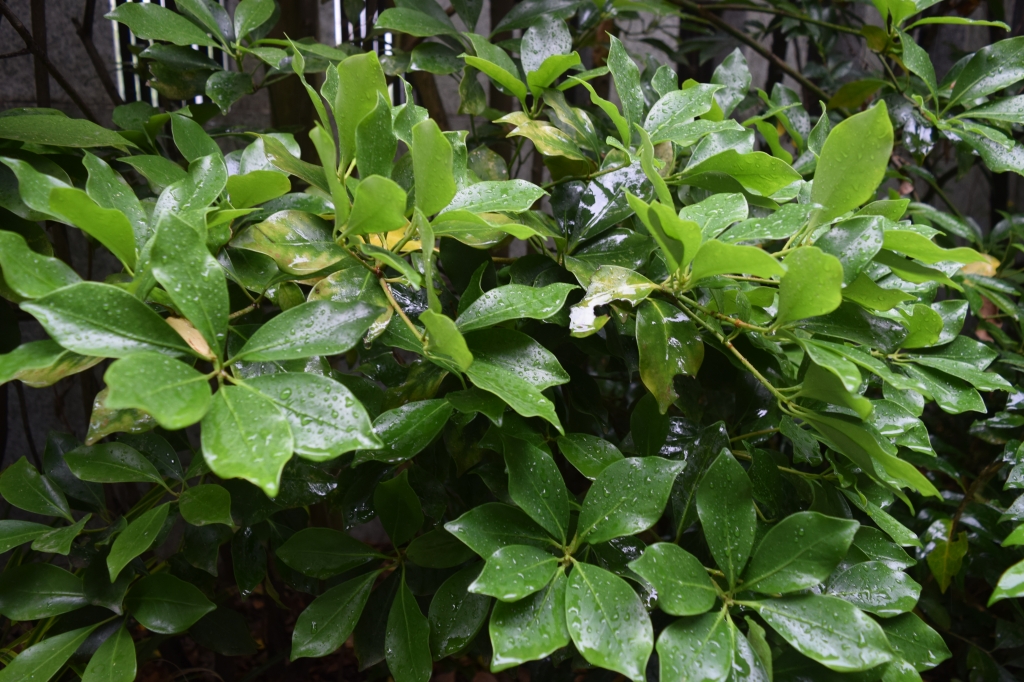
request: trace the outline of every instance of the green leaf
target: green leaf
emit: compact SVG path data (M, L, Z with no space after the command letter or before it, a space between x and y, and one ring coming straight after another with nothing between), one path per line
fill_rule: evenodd
M685 169L683 177L690 178L707 173L723 173L733 178L745 189L752 194L760 196L770 196L802 178L799 173L783 160L762 152L751 152L744 154L735 149L727 149Z
M0 268L2 268L2 280L16 293L28 299L43 297L56 289L82 281L76 272L62 261L38 253L30 249L23 236L13 232L0 231Z
M99 624L96 624L66 632L50 637L27 648L15 657L0 673L0 682L47 682L54 677L71 657L86 641Z
M136 450L123 443L100 443L92 446L84 446L67 453L64 458L72 472L81 480L99 483L119 483L130 482L153 483L166 487L162 476L153 464Z
M726 243L715 240L704 243L697 252L693 262L690 277L691 281L696 282L704 278L722 274L745 274L765 278L785 275L785 270L779 262L767 252L757 247L726 244Z
M117 360L110 366L103 377L109 389L105 404L112 409L137 408L153 416L162 427L173 430L184 428L200 420L208 409L212 396L208 377L183 363L160 353L144 351Z
M835 126L829 134L822 148L818 160L810 200L823 207L813 218L814 224L822 224L860 206L873 198L887 168L893 145L893 130L885 103L881 102L866 111L855 114Z
M89 368L100 362L101 358L85 356L66 350L53 340L26 342L9 353L0 355L0 384L17 379L30 387L37 388L49 386L66 377Z
M1024 70L1021 66L1021 56L1024 51L1024 38L1016 37L985 46L974 54L957 76L946 109L951 107L962 101L968 101L986 96L1024 79Z
M52 530L49 526L29 521L13 520L0 520L0 553L5 553L13 549L48 533ZM6 500L6 494L0 492Z
M559 564L559 558L546 551L527 545L510 545L500 549L489 557L482 572L467 588L470 592L492 596L503 602L515 602L541 590L551 582L556 572L562 570Z
M366 605L379 571L373 571L328 589L311 602L309 606L299 615L292 634L291 661L306 657L316 658L328 655L340 648L352 633Z
M570 636L566 621L566 592L567 580L564 572L557 572L553 580L543 589L519 601L511 603L499 602L495 604L489 625L489 633L493 651L490 670L497 672L534 660L538 660L569 644Z
M21 308L33 315L56 341L66 348L84 355L121 358L139 351L155 351L172 355L191 354L191 350L182 338L154 311L129 293L115 286L93 282L80 282L55 291L31 303L23 303Z
M236 355L236 359L245 358L251 361L271 361L301 359L318 355L334 355L347 352L360 340L381 312L379 308L360 302L341 302L320 300L307 302L283 312L257 330Z
M406 552L407 558L418 566L426 568L449 568L461 565L474 557L474 552L453 535L442 527L424 533L414 539L408 546Z
M652 106L644 122L644 128L650 135L652 143L656 144L672 139L675 128L692 122L695 117L700 116L711 110L714 94L723 86L708 84L693 84L692 86L681 90L674 89L663 96Z
M754 552L743 575L743 588L763 593L776 594L798 591L819 585L830 575L846 554L859 527L856 521L831 517L815 512L799 512L785 518L767 532Z
M815 241L815 246L827 254L832 255L839 259L843 267L843 283L846 287L857 278L860 273L871 261L882 247L885 220L874 216L856 216L834 225Z
M748 606L756 611L773 629L802 654L837 672L852 672L870 669L892 659L889 645L882 630L876 622L848 602L833 597L813 595L803 595L758 602L745 602Z
M271 0L242 0L234 10L233 24L236 39L240 41L252 31L272 18L275 8L275 3Z
M520 50L523 69L528 76L532 73L538 71L546 60L553 56L566 55L572 51L572 37L566 23L559 18L549 15L543 15L523 33Z
M615 36L609 35L610 44L607 62L614 80L616 90L629 130L633 130L634 126L642 122L644 107L644 96L641 89L639 70L633 60L627 53L622 43ZM624 144L629 141L623 140Z
M787 271L780 281L779 292L779 310L776 321L776 325L783 325L806 318L827 314L838 308L842 301L843 268L839 260L815 247L798 247L785 257L784 264Z
M696 500L697 510L709 548L730 586L735 585L751 551L755 537L756 517L750 482L745 471L728 451L722 451L707 470L697 489Z
M908 330L908 335L900 347L910 349L928 347L936 344L943 329L943 319L938 313L927 305L915 304L910 309L909 313L902 309L898 310L903 318L904 325Z
M568 540L569 510L568 494L560 472L551 456L528 442L514 438L505 438L504 443L505 459L509 474L508 487L511 499L550 534L564 544Z
M152 509L143 514L129 524L125 530L118 534L111 546L106 562L111 582L115 582L123 569L135 558L139 556L149 549L162 530L170 509L170 504L163 504Z
M230 176L227 180L226 189L232 206L239 209L253 207L284 195L290 191L291 184L287 176L276 171L268 170L254 170L244 174Z
M91 658L82 676L82 682L131 682L136 679L137 667L136 652L134 642L126 627L121 627L113 634L108 637Z
M558 438L557 442L560 451L578 471L590 480L594 480L610 465L623 459L623 455L612 443L592 435L580 433L570 433Z
M343 261L352 262L351 257L333 240L331 224L316 216L299 210L285 210L274 213L266 220L244 229L229 242L232 247L269 255L283 272L298 275L312 275Z
M0 578L0 613L12 621L24 621L48 618L76 610L87 603L81 578L51 564L41 563L29 563L6 569Z
M843 289L843 297L869 310L884 312L890 310L897 305L906 301L914 300L914 295L895 289L883 288L878 285L865 274L861 273Z
M515 179L502 181L486 181L473 184L459 191L441 213L457 210L463 210L475 213L501 211L505 212L520 213L529 210L534 203L547 194L543 189L525 180Z
M223 524L234 528L234 523L231 513L231 497L229 491L222 486L214 484L205 484L192 487L184 491L178 499L180 513L183 519L190 524L197 526L202 526L212 524Z
M429 624L407 584L404 575L388 615L385 639L385 655L389 669L396 682L428 682L433 668L429 639Z
M934 67L927 51L922 48L906 33L902 30L897 30L902 48L902 60L907 69L920 77L928 88L933 100L937 99L938 86Z
M219 389L201 423L201 445L204 458L211 470L221 478L244 478L262 489L268 497L275 497L279 489L281 472L292 455L294 444L292 433L286 417L274 403L256 392L245 387L227 386Z
M393 464L408 460L428 446L440 432L447 422L452 410L451 404L442 399L435 399L411 402L383 413L373 421L373 431L377 438L383 443L382 447L360 453L362 460L375 460Z
M313 461L326 461L356 449L381 447L382 443L374 434L369 416L363 406L348 388L334 380L311 373L283 372L255 377L246 383L277 406L290 425L296 454Z
M167 573L156 573L142 579L133 586L125 598L125 606L128 612L145 627L154 633L171 635L185 631L206 614L214 610L215 606L209 601L197 587Z
M853 604L862 610L887 618L911 611L916 606L922 587L901 570L892 568L881 562L869 561L855 564L830 580L828 585L827 594L841 598Z
M373 499L375 509L383 527L394 547L398 547L408 542L423 525L424 517L420 500L408 481L408 469L392 479L381 483L375 489Z
M377 261L396 270L410 282L413 286L418 288L423 285L422 277L418 271L406 261L401 255L393 253L387 249L371 244L364 243L360 245L360 249L365 255L373 257Z
M294 154L280 141L269 135L261 135L266 157L274 167L286 173L297 177L330 195L330 186L323 168L309 163L298 158L298 151ZM177 116L171 119L176 120ZM343 129L339 128L339 133Z
M86 524L91 518L93 514L86 514L75 524L50 530L37 538L32 542L31 549L35 551L62 555L67 556L70 552L74 541L81 533Z
M935 541L934 546L927 556L928 565L939 584L940 590L943 594L947 590L953 579L960 571L963 560L969 549L968 535L963 530L956 539L948 538L940 538ZM1001 578L1000 584L1005 589Z
M594 545L614 538L639 533L653 526L663 514L675 479L684 466L684 462L672 461L653 457L627 458L610 464L597 477L584 500L578 523L578 538Z
M222 113L227 113L233 104L245 96L254 93L254 84L251 76L247 73L225 71L217 71L210 75L205 84L205 92L220 109Z
M74 521L68 504L63 492L47 477L38 472L25 457L21 457L0 475L0 497L15 507L33 513L45 516L59 516L73 523Z
M309 527L301 530L294 534L276 550L277 557L289 567L311 577L324 580L362 565L380 556L377 552L343 532L329 528Z
M450 21L442 21L429 14L410 7L399 6L388 9L381 13L374 25L374 30L382 31L388 29L418 37L429 37L437 35L446 35L458 38L459 34Z
M413 138L412 155L415 180L415 197L416 205L427 216L438 213L448 205L456 194L457 189L453 172L453 151L450 143L433 120L428 119L413 126L412 131Z
M596 566L575 562L565 596L566 624L576 648L590 664L621 673L635 682L645 681L645 669L654 645L653 630L650 619L639 598L630 586L620 577Z
M871 414L873 408L869 400L855 393L851 393L834 373L823 368L816 363L812 363L808 365L806 373L803 377L799 396L848 408L856 413L863 419L867 419Z
M490 609L491 599L487 596L470 593L468 588L480 571L479 562L464 568L449 578L438 588L431 601L427 616L430 629L430 643L432 655L435 661L451 656L466 648L475 638L485 623Z
M717 611L697 617L676 620L661 632L657 644L660 668L660 679L691 679L711 682L728 679L732 670L734 643L729 621L725 617L725 611Z
M334 117L337 122L340 145L340 157L338 166L343 174L357 154L357 128L361 121L377 107L380 94L391 101L385 76L376 52L370 51L349 57L341 62L337 67L339 82L336 98L332 101Z
M648 299L641 304L637 311L636 322L636 337L639 355L639 368L642 381L658 401L659 410L663 415L678 397L674 387L674 380L677 375L695 377L704 359L704 346L697 329L686 313L664 301Z
M912 612L889 619L882 620L880 624L893 651L902 659L910 663L919 672L931 669L950 658L951 654L942 636L923 622L920 618Z
M492 326L505 321L525 318L544 320L559 312L563 307L570 292L577 288L570 284L556 283L541 287L535 287L518 284L511 284L495 288L485 292L465 309L455 322L461 332L467 332Z
M473 357L467 346L466 342L457 325L451 318L431 310L427 310L419 315L419 321L423 323L427 332L427 337L425 347L428 355L439 356L453 363L458 369L465 371L473 363Z
M528 336L519 332L508 330L489 329L472 332L466 335L467 346L475 359L465 373L476 386L500 397L519 414L525 417L540 416L552 424L561 432L561 426L552 402L541 393L544 389L569 382L569 377L552 353Z
M941 248L924 235L911 230L887 230L884 236L884 248L895 251L929 264L933 264L945 261L953 261L966 264L976 262L987 262L987 257L968 247L961 247L950 249Z
M215 47L219 43L186 18L170 10L157 5L127 3L119 6L104 17L126 25L136 37L146 40L160 40L183 46L197 45Z
M715 585L698 559L675 544L660 542L647 547L640 558L630 562L629 567L653 586L658 596L658 604L662 611L674 616L689 616L704 613L714 605L717 595Z
M446 523L444 527L478 555L486 559L505 546L527 544L538 547L545 547L551 545L552 541L546 531L519 508L491 501L475 507L468 511L457 519Z
M136 146L126 138L114 131L102 127L88 120L71 118L61 115L46 116L42 115L8 115L0 118L0 139L14 140L26 143L62 147L82 148L111 147L122 149Z
M587 292L583 299L570 309L570 329L575 336L587 336L594 333L607 322L607 316L595 316L594 307L606 305L615 300L623 300L635 305L641 302L657 289L657 285L634 271L616 266L602 265L591 277Z
M75 226L91 236L105 246L128 267L134 267L136 262L136 238L130 222L120 210L102 208L82 190L70 187L56 186L51 189L48 196L49 212L61 221ZM26 191L22 188L23 198ZM19 180L23 176L19 172Z
M371 175L361 182L355 191L355 198L345 231L345 235L357 235L389 232L400 229L408 223L404 215L407 201L406 192L394 181L378 175Z

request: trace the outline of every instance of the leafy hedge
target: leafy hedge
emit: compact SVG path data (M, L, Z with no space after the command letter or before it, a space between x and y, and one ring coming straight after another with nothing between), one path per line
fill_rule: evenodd
M460 31L433 1L405 2L382 13L376 28L434 39L385 59L357 48L265 39L277 12L268 0L243 0L232 19L216 4L178 0L179 15L154 4L124 4L109 16L154 43L141 54L158 89L168 97L190 97L198 86L223 110L256 87L248 71L225 71L189 45L215 46L238 60L261 59L264 85L294 72L305 84L319 116L309 135L319 159L303 159L291 134L261 131L228 155L204 127L202 106L162 113L137 103L116 110L117 132L49 110L14 110L0 115L1 292L47 332L0 357L0 380L42 387L106 362L85 443L52 433L40 462L21 458L0 475L0 496L27 515L0 521L0 552L13 551L0 578L4 636L0 679L134 680L137 660L181 632L221 654L255 650L235 603L257 592L279 603L283 588L309 596L291 634L290 660L330 655L351 638L360 664L401 681L424 680L468 653L498 671L528 663L560 679L583 667L604 668L634 680L819 679L857 671L862 680L912 680L948 659L957 634L940 593L973 591L967 572L985 575L989 604L1021 594L1020 529L1004 538L998 519L1024 520L1024 508L998 489L1021 487L1019 353L1015 218L983 235L971 221L900 195L894 143L909 151L909 121L921 120L991 171L1020 170L1020 96L999 97L1023 78L1018 37L963 58L940 82L907 22L929 2L880 3L888 30L861 31L883 57L903 69L872 106L837 106L813 118L784 85L750 98L751 77L741 51L732 52L707 83L680 81L668 66L640 69L613 35L606 66L583 72L576 48L603 16L568 0L526 0L495 29L526 29L511 45ZM406 103L393 107L388 78L407 69L460 74L463 110L486 119L474 133L442 131L406 90ZM55 255L42 221L75 226L118 261L119 272L91 282ZM981 472L965 465L950 415L986 414L969 428L990 458ZM542 186L514 176L528 139L552 178ZM521 105L511 113L484 109L478 71ZM388 543L366 544L346 532L378 519ZM971 645L972 669L1000 673L991 651ZM136 484L124 509L109 501L103 484ZM480 7L457 1L455 11L472 29ZM610 73L620 107L593 87ZM514 140L508 161L486 144ZM512 242L524 242L526 256L498 256ZM233 577L217 572L222 551L230 553ZM305 78L323 72L319 91Z

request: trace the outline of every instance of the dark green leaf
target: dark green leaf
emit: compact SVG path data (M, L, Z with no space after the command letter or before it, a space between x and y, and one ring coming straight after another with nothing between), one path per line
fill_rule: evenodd
M520 509L505 504L490 502L475 507L455 520L444 525L446 529L483 558L488 558L495 552L505 546L521 544L527 544L539 547L550 546L553 542L543 528L536 523Z
M291 568L311 577L322 579L327 579L367 563L379 556L377 552L343 532L327 528L309 527L296 533L277 549L277 557Z
M162 476L153 464L133 448L121 443L101 443L96 445L80 447L66 454L64 459L73 473L82 480L99 483L112 483L135 482L154 483L166 487Z
M125 600L125 605L129 613L150 631L161 634L174 634L185 631L206 614L214 610L215 606L195 586L167 573L157 573L144 578L135 584L129 592Z
M396 682L428 682L432 671L432 659L429 640L430 631L428 622L404 579L398 589L388 617L385 638L385 655L389 669Z
M82 580L78 577L59 567L44 563L29 563L7 569L0 577L0 613L12 621L23 621L47 618L76 610L87 603Z
M578 535L580 539L595 544L626 535L636 534L653 526L663 514L675 479L684 466L684 462L672 461L657 457L625 458L607 466L597 477L584 500L578 523Z
M212 396L208 377L182 362L163 354L149 351L142 351L124 357L111 364L104 376L109 391L106 400L106 406L112 409L139 409L153 416L162 427L173 430L184 428L200 420L209 408Z
M469 586L480 572L479 563L466 567L446 580L438 589L431 601L428 613L428 621L430 628L430 641L432 656L435 661L456 654L467 646L476 636L486 621L491 603L490 597L469 592Z
M125 566L150 548L159 535L164 526L170 508L170 504L163 504L148 511L130 523L127 528L117 535L111 547L106 563L111 583L115 582Z
M499 602L495 604L489 625L489 633L493 651L490 670L497 672L534 660L538 660L569 644L570 638L566 620L567 612L566 592L567 580L564 573L559 572L545 588L522 600L511 603Z
M57 486L47 477L42 475L30 464L26 458L22 457L4 471L0 479L0 496L10 504L20 509L45 516L60 516L73 523L73 518L65 496Z
M136 679L137 668L136 653L134 642L127 629L121 627L104 642L93 655L82 676L82 682L131 682Z
M317 355L333 355L347 352L360 340L380 313L380 309L360 302L348 303L321 300L308 302L285 311L257 330L237 354L236 358L244 357L250 360L267 361L301 359Z
M57 674L72 655L85 643L89 636L98 626L97 624L54 635L25 649L0 672L0 679L4 682L47 682Z
M687 315L677 308L663 301L648 299L642 303L637 312L636 325L637 343L639 350L639 366L641 379L658 401L660 411L663 415L678 396L674 388L674 380L677 375L695 377L704 359L704 347L696 327Z
M697 489L696 500L698 514L704 530L704 535L712 554L730 585L735 585L753 546L756 526L756 514L751 494L751 484L744 470L729 451L722 451L708 469Z
M393 479L380 483L375 490L373 499L375 509L383 527L395 548L409 541L423 525L424 517L420 500L408 480L408 468Z
M663 630L657 642L661 679L692 679L708 682L728 679L733 665L734 642L729 622L725 617L725 610L691 618L678 619Z
M178 499L179 511L186 522L198 526L217 523L234 527L234 522L231 515L231 496L227 489L219 485L213 484L207 484L191 487L184 491Z
M707 572L696 557L674 544L661 542L645 548L642 557L631 562L628 567L653 585L658 597L658 604L662 611L675 616L688 616L701 614L709 610L715 603L717 591Z
M492 596L503 602L516 602L542 589L550 583L556 572L564 570L559 566L559 558L550 553L529 545L510 545L500 549L488 557L483 570L468 588L471 592Z
M315 599L299 616L293 632L290 659L294 660L305 657L320 657L328 655L339 649L355 628L369 597L375 580L379 573L375 571L352 579L326 591Z
M590 480L595 480L605 468L623 458L622 454L614 445L607 441L592 435L580 433L571 433L558 438L558 445L561 452L580 473Z
M362 452L358 455L363 460L375 460L390 463L398 463L409 459L417 454L431 443L447 422L452 410L451 404L442 399L411 402L381 414L373 421L373 432L383 444L381 448Z
M901 570L892 568L881 562L869 561L855 564L829 581L827 593L845 600L865 611L887 618L911 611L916 606L922 587Z

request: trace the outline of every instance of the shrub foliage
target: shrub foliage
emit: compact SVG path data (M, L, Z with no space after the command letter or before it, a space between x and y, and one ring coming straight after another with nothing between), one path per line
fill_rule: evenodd
M572 669L602 668L635 680L820 679L856 671L862 680L914 680L967 640L970 668L997 676L1003 663L979 643L997 628L1019 632L1019 610L983 607L1021 594L1024 534L998 522L1022 520L1021 406L1015 220L1011 215L986 235L961 214L907 198L895 186L916 176L945 196L926 160L936 143L956 150L960 170L1022 171L1019 96L1021 37L995 43L957 62L941 80L911 35L927 2L877 2L886 25L859 31L889 70L885 78L852 81L812 117L788 87L753 92L743 52L732 52L705 83L679 79L669 66L636 63L616 36L608 37L606 65L583 71L578 51L617 10L566 0L525 0L495 30L523 29L522 38L498 43L458 28L432 0L409 0L381 13L377 28L415 39L382 60L357 46L267 39L278 12L270 0L244 0L231 18L216 3L177 0L180 15L155 4L123 4L109 16L153 43L140 54L155 87L169 99L204 93L223 110L255 89L289 76L303 81L319 116L308 134L318 158L303 158L291 133L259 131L227 155L205 126L209 106L162 113L142 103L118 108L113 131L48 110L15 110L0 115L2 294L40 324L46 336L0 356L0 379L39 388L105 363L86 441L52 433L40 462L21 457L0 476L0 496L24 514L0 522L0 552L13 551L0 577L0 612L5 617L1 680L50 680L67 668L90 682L134 679L138 659L182 632L218 653L251 654L256 648L233 605L257 591L277 601L283 588L307 596L291 635L290 659L328 656L352 637L359 664L413 682L470 655L496 672L526 663L564 680ZM410 70L455 76L473 131L442 131L399 76ZM77 227L117 263L117 273L91 281L54 255L43 220ZM796 4L787 30L827 45L832 20L810 19ZM552 179L543 186L515 176L527 152L539 156ZM511 113L486 108L482 79L518 103ZM377 519L388 541L368 545L347 532ZM246 68L227 70L191 46L217 47ZM463 26L476 27L479 3L454 2ZM110 484L129 484L130 506L107 504ZM656 16L676 10L651 3L618 10ZM973 608L966 631L950 620ZM943 605L943 592L974 604Z

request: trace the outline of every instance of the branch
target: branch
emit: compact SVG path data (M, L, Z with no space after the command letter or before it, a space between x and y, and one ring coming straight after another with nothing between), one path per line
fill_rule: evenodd
M106 92L115 106L125 104L108 72L105 63L97 50L92 38L96 0L85 0L84 16L81 22L75 16L70 18L82 43Z
M70 83L63 76L49 59L45 52L38 47L33 39L31 34L12 11L4 0L0 0L0 12L10 23L22 39L28 49L43 63L47 70L54 79L69 96L87 118L96 124L98 121L95 115Z
M719 29L727 33L750 47L765 59L798 82L823 101L827 101L831 98L824 91L798 71L774 54L768 49L742 31L732 26L727 22L712 12L713 6L702 5L686 0L672 0L678 5L692 12L696 13ZM753 11L759 11L754 8L747 8Z

